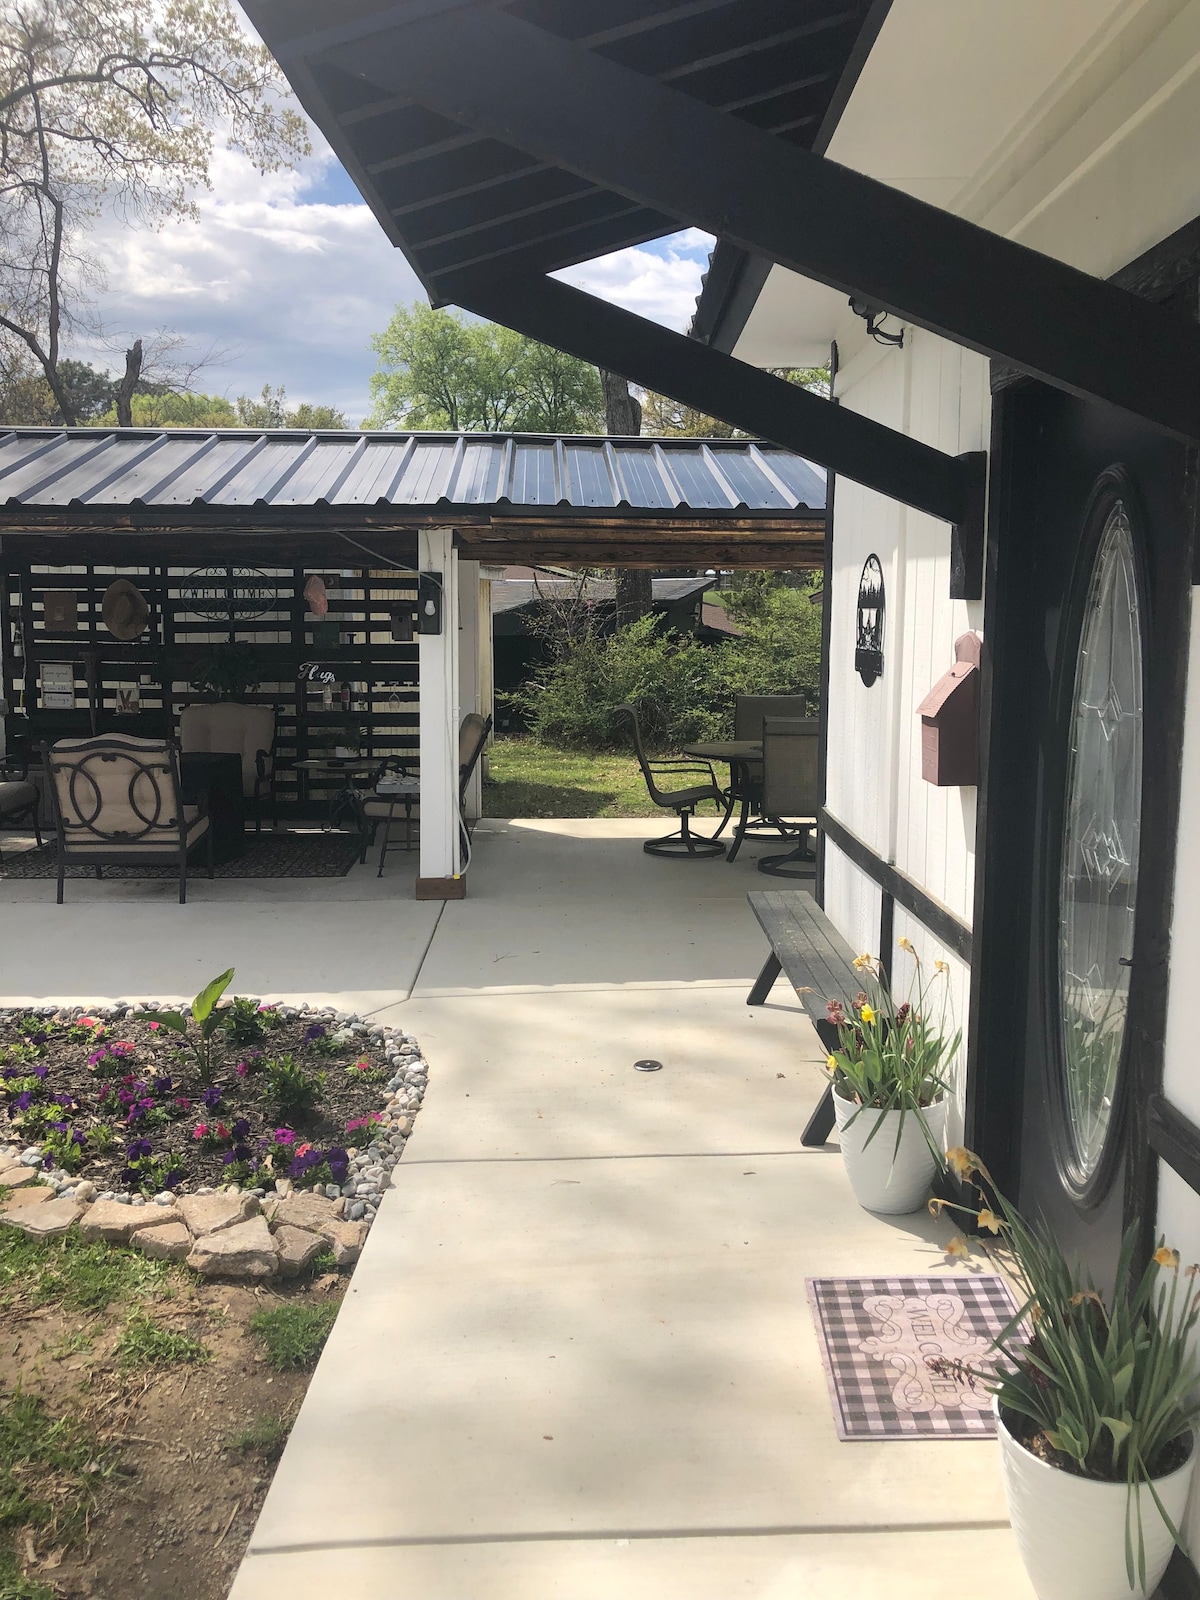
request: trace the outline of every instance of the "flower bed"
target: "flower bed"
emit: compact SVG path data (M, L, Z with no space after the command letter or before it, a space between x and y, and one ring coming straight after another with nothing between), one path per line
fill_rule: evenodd
M149 1206L233 1186L263 1199L307 1190L335 1204L339 1221L371 1223L389 1174L403 1150L424 1091L426 1071L415 1042L399 1031L327 1008L265 1007L249 997L218 1004L212 986L207 1010L179 1013L142 1003L0 1011L0 1189L11 1188L6 1220L18 1220L30 1202L21 1198L35 1173L58 1199Z

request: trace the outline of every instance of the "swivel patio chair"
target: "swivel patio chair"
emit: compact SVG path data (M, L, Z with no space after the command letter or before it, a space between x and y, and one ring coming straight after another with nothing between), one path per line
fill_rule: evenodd
M675 811L681 825L675 833L644 842L643 849L646 853L670 858L703 859L722 856L726 846L714 838L694 835L689 827L698 805L710 800L723 810L727 808L727 794L720 788L710 763L699 759L650 760L644 750L637 710L631 703L625 702L614 708L614 716L626 720L630 724L636 756L652 802L662 809ZM678 788L660 788L657 781L660 777L670 782L680 780L685 775L703 776L708 781Z
M404 849L410 852L413 842L413 809L420 801L420 775L409 772L407 763L402 758L386 758L377 773L373 790L362 802L363 817L372 825L370 835L364 834L360 863L366 861L366 854L382 821L383 827L377 877L382 877L387 853L402 847L391 843L391 830L402 808L405 827ZM470 838L463 812L467 788L491 733L494 719L472 712L463 717L459 732L459 776L458 795L460 826L463 854L467 854Z
M761 811L764 821L778 828L782 835L795 839L795 847L791 852L761 857L757 864L760 872L786 878L806 878L813 874L814 855L809 849L809 836L816 827L820 800L816 726L815 719L780 719L767 717L763 730L763 781Z
M92 865L99 880L105 866L177 865L180 904L185 904L188 857L202 845L207 849L207 877L213 878L212 833L203 806L185 806L181 800L177 745L172 741L110 735L94 738L69 738L41 747L50 787L57 838L57 904L63 904L65 870L68 864Z

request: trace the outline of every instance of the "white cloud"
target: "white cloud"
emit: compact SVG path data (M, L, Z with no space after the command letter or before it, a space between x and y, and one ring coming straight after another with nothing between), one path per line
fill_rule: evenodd
M160 327L186 335L194 351L216 346L230 352L229 359L200 375L200 385L213 393L259 393L264 383L284 384L291 400L334 404L356 425L369 407L367 378L375 365L368 338L384 327L396 303L418 299L421 287L400 252L394 250L362 202L338 202L346 184L327 184L333 157L326 152L312 157L296 171L262 176L240 155L219 151L212 160L212 190L197 196L198 218L171 223L161 230L133 228L116 216L104 217L87 244L104 266L108 284L96 306L107 332L120 338L151 334ZM335 199L314 198L332 187ZM105 360L105 352L95 343L92 352Z
M684 331L691 320L713 239L699 230L690 229L665 239L621 251L555 274L565 281L677 331Z

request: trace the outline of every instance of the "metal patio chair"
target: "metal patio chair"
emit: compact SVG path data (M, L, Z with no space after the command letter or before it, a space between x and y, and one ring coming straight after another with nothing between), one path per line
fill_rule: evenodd
M43 843L38 814L40 795L34 783L29 781L27 763L7 762L0 756L0 827L30 827L34 833L39 849Z
M637 759L651 800L657 806L676 813L681 824L677 832L643 843L645 853L671 858L704 859L724 855L725 845L715 839L695 835L689 830L697 805L710 801L725 810L728 796L720 787L710 764L698 758L651 760L644 752L637 710L629 701L614 707L614 716L627 720L630 724ZM661 777L672 784L686 775L704 776L708 781L677 788L660 788L657 780Z
M66 739L40 747L49 781L57 838L57 904L63 904L65 869L70 864L91 865L100 880L104 866L178 865L179 904L185 904L188 857L201 845L207 846L207 877L213 878L212 834L203 806L185 806L181 799L177 745L173 742L110 734L102 737Z
M814 856L809 849L809 836L816 827L820 796L817 732L817 719L784 719L767 717L763 729L763 784L760 805L763 822L777 828L784 837L795 839L795 847L791 852L759 858L757 870L775 876L795 878L811 876Z
M775 825L762 814L763 767L761 762L747 762L731 765L730 801L741 807L727 858L730 862L734 861L747 834L765 829L775 832ZM808 701L801 695L737 695L734 702L734 740L762 743L765 718L805 719Z
M413 841L413 809L420 801L420 776L409 771L407 763L401 758L386 758L379 769L372 792L364 798L362 806L364 816L371 825L371 834L364 837L360 863L365 861L368 848L373 842L380 823L384 825L377 876L382 878L387 852L402 848L390 842L393 821L398 821L402 810L405 827L404 850L411 851ZM463 815L466 791L492 730L493 718L470 712L463 718L459 732L459 784L458 789L460 824L464 855L469 842L469 835Z

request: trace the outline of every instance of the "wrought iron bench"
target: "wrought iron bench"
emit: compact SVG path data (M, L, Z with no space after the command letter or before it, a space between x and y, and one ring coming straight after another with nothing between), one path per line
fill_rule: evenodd
M772 949L746 1000L748 1005L764 1005L781 970L796 991L827 1052L838 1048L837 1028L825 1016L828 1000L848 1000L862 988L853 952L807 890L751 891L747 900ZM803 1145L813 1147L825 1144L835 1120L831 1085L827 1087L801 1135Z

